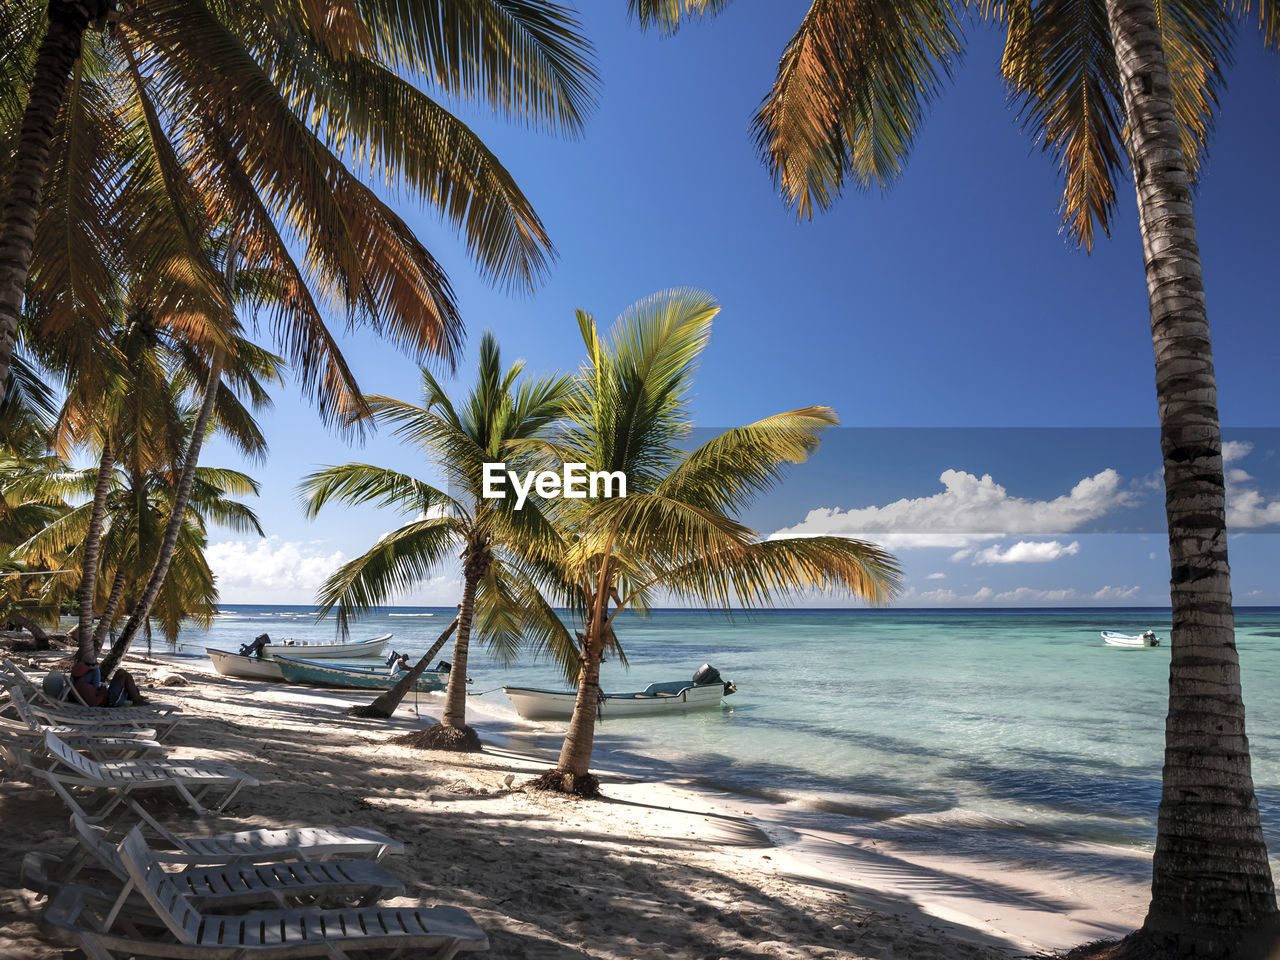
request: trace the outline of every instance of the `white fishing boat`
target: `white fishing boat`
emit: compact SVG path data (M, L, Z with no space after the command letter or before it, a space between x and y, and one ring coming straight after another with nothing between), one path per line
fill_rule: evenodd
M283 682L283 677L278 663L273 660L264 660L257 657L239 653L234 653L213 648L205 648L216 671L221 675L230 677Z
M732 694L737 689L732 682L722 680L717 670L704 664L691 680L651 683L641 691L626 693L601 693L596 704L599 718L605 719L629 716L674 713L719 707L723 697ZM518 714L526 720L567 720L571 718L577 698L577 691L560 691L509 686L503 686L504 692L511 700Z
M1152 630L1148 630L1138 635L1127 635L1112 631L1102 631L1101 635L1106 645L1122 647L1153 647L1160 646L1162 641Z
M272 660L275 654L283 654L291 657L311 660L324 659L352 660L368 657L381 657L393 634L387 634L361 641L318 641L289 639L273 640L265 633L241 649L241 653L253 656L255 650L259 659Z

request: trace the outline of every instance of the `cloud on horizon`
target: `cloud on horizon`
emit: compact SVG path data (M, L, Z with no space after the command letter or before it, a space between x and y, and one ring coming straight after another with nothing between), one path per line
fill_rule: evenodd
M891 550L928 547L970 548L976 543L1007 535L1059 534L1077 530L1114 510L1135 504L1138 495L1123 487L1119 472L1110 468L1079 481L1069 492L1051 500L1032 500L1013 496L989 474L979 476L950 468L938 477L944 489L928 497L898 500L884 505L847 509L823 507L810 510L801 523L775 531L772 537L835 535L872 540Z

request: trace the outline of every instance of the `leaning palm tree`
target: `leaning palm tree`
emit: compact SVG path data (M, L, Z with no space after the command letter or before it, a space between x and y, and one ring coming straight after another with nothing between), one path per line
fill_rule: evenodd
M1222 86L1220 65L1229 61L1237 18L1251 12L1251 2L1222 4L1193 0L1084 0L1078 3L982 0L975 8L1008 31L1001 70L1022 104L1029 129L1057 160L1065 182L1062 200L1064 223L1082 245L1091 246L1095 224L1107 231L1125 153L1136 190L1154 347L1169 534L1173 627L1165 758L1150 908L1141 929L1123 948L1133 954L1247 956L1263 941L1280 945L1280 917L1254 790L1234 634L1225 519L1225 493L1215 381L1191 191ZM787 201L806 217L833 204L846 184L888 186L898 177L929 102L961 52L957 8L937 0L885 3L858 0L815 0L784 51L775 82L754 122L759 151ZM641 23L672 31L688 16L715 15L728 0L629 0ZM1280 7L1262 0L1256 20L1268 48L1280 42Z
M246 259L280 273L289 291L272 305L269 324L304 386L328 418L345 423L368 412L325 319L334 308L420 357L454 358L462 332L455 299L443 267L366 181L395 186L431 205L462 237L485 276L527 290L544 276L555 253L541 222L511 175L470 129L417 84L444 98L480 103L512 119L574 136L581 128L595 81L590 53L570 10L545 0L465 0L451 3L399 4L376 0L284 0L269 6L238 0L209 5L150 0L9 0L0 7L0 179L0 383L5 378L23 304L44 316L43 334L105 325L113 276L148 277L160 305L199 303L204 311L225 308L216 272L207 269L200 250L212 222L231 221L244 227Z
M423 404L417 405L381 396L367 398L378 421L394 426L393 434L435 458L449 482L449 493L404 473L357 462L309 474L302 482L306 514L313 517L329 500L397 507L414 519L383 537L365 553L340 567L321 587L316 601L322 616L335 608L339 629L345 633L350 619L381 603L461 555L463 583L451 668L441 720L414 741L424 747L460 750L479 750L479 739L465 721L467 665L473 622L478 611L487 627L481 632L497 655L508 660L525 637L537 645L563 646L565 628L530 580L530 561L555 552L557 535L536 505L515 510L512 499L489 499L484 494L485 463L504 462L514 467L524 460L524 445L544 431L556 417L570 381L565 377L522 378L523 361L503 370L498 344L490 332L480 342L478 380L464 402L456 407L434 375L423 369Z
M613 625L623 610L647 607L653 599L668 596L722 609L768 605L799 592L833 590L877 604L887 601L898 588L899 570L893 557L871 544L838 537L763 540L735 518L741 510L778 481L789 465L800 463L817 448L821 431L838 421L827 407L810 407L779 414L724 433L690 451L680 449L691 433L687 406L696 364L707 344L717 303L701 291L679 290L661 293L636 305L618 321L607 343L588 314L577 314L588 354L556 439L541 446L548 463L581 463L590 472L625 476L625 497L560 499L553 513L567 544L552 568L581 627L571 661L579 667L575 708L556 768L537 781L545 788L591 796L599 785L590 773L601 661L607 651L621 652Z

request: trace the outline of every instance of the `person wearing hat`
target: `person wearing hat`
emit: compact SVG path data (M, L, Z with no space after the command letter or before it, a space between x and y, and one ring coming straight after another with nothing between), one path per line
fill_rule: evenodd
M90 656L87 660L75 662L70 673L76 692L87 705L101 707L118 707L130 700L135 706L150 702L139 693L135 680L129 672L123 669L117 669L107 685L102 682L101 673L96 657Z

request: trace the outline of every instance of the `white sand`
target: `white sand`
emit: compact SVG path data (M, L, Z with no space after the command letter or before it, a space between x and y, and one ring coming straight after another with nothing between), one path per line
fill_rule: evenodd
M423 726L438 714L438 698L421 697L421 720L407 703L392 721L362 721L345 716L345 707L370 700L368 695L323 692L208 676L184 664L191 686L155 691L157 697L181 701L191 721L176 733L174 754L227 761L260 779L260 788L243 790L222 817L195 820L175 807L162 808L173 828L190 832L301 824L364 824L405 841L408 853L383 862L407 884L408 902L454 903L469 910L489 935L495 958L612 958L616 960L754 958L919 958L923 960L1025 956L1127 932L1141 923L1147 893L1138 882L1101 881L1046 864L1042 870L943 855L923 857L852 835L824 835L792 828L786 806L694 790L683 784L648 782L597 769L607 800L586 803L520 789L554 759L510 748L512 726L476 701L469 717L489 746L478 756L418 751L386 743L390 736ZM41 904L18 880L20 855L31 848L59 853L69 847L65 813L56 797L5 777L0 794L0 958L62 959L67 948L44 939L35 926ZM138 666L135 674L159 676L169 668Z

